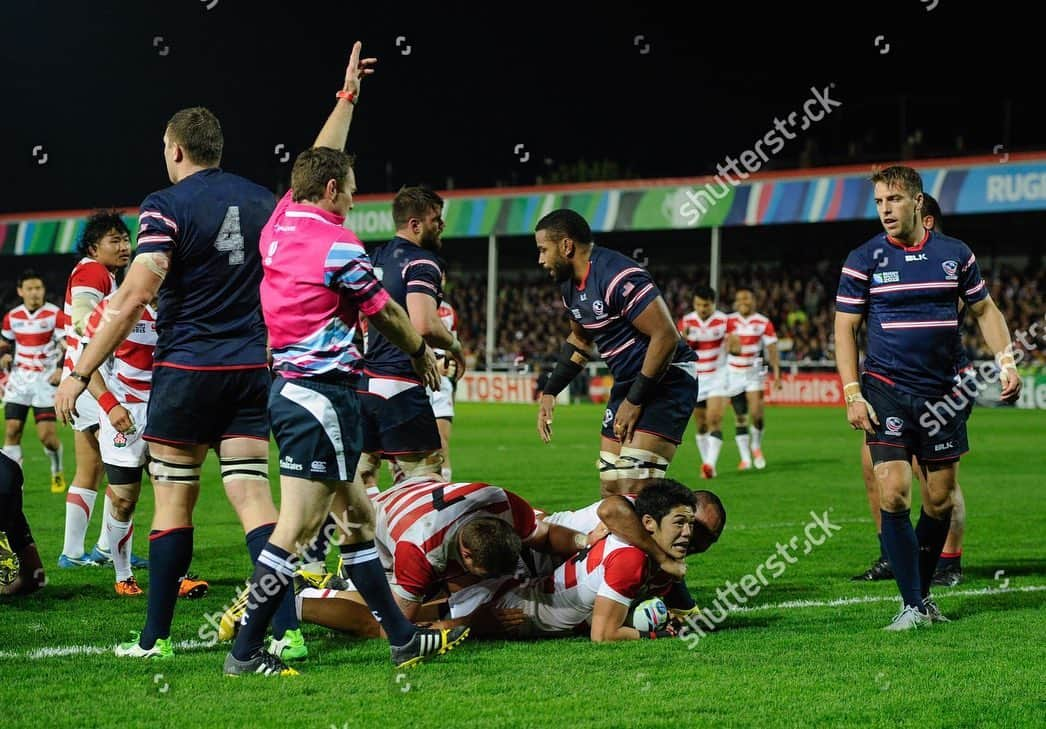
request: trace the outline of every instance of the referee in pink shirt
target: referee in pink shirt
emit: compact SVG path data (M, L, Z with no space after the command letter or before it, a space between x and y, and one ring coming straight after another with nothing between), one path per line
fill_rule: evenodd
M374 545L374 510L363 488L352 484L362 444L359 398L353 386L362 368L362 356L352 343L359 312L398 348L410 354L414 370L427 386L438 388L440 379L436 356L412 326L404 310L384 290L358 237L343 226L356 188L352 160L344 148L363 76L372 73L376 58L360 59L361 43L355 44L335 106L312 148L300 154L293 165L291 189L277 205L260 238L264 274L260 294L276 376L269 397L269 420L280 454L281 492L279 521L256 563L248 590L248 606L224 669L229 676L250 673L286 676L298 673L263 648L267 627L286 590L290 589L299 554L314 538L330 509L336 489L347 503L347 521L354 522L341 549L343 563L389 640L393 664L400 668L448 651L467 637L468 629L440 630L419 629L404 617L394 600Z

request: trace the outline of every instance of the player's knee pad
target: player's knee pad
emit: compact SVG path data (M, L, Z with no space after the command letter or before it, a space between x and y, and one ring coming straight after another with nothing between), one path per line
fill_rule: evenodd
M397 483L405 479L421 476L430 476L441 477L441 468L444 460L440 451L434 451L426 454L413 454L402 456L397 456L390 463L394 478L394 482Z
M747 416L749 409L747 396L745 392L741 392L731 398L732 407L736 415L741 416Z
M232 481L238 480L259 481L268 482L268 463L267 458L235 457L223 457L219 459L223 484L227 485Z
M110 485L115 485L119 486L135 484L141 482L143 467L141 466L131 467L108 464L104 464L106 475Z
M612 483L619 479L616 465L618 458L617 454L607 451L600 451L599 458L597 464L599 472L599 478L602 483Z
M149 465L149 472L152 480L185 485L198 485L202 464L191 464L175 463L153 458Z

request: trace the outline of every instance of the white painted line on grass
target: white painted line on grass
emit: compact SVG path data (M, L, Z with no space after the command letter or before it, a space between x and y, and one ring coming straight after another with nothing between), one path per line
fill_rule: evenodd
M103 646L74 645L58 647L46 647L35 649L21 653L8 651L0 651L0 659L20 659L37 660L45 658L53 658L80 655L110 655L114 653L115 645ZM177 642L173 647L180 651L193 651L213 647L215 643L196 640Z

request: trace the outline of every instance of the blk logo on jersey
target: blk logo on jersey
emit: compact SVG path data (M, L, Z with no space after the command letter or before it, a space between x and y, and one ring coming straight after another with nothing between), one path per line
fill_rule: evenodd
M886 418L886 434L897 436L902 434L904 424L902 419L893 416Z
M905 256L905 261L908 262L924 261L929 259L925 253L920 253L918 254L909 254Z
M947 442L934 445L934 451L938 452L955 448L955 445L953 441L949 441Z
M957 280L958 262L953 260L948 260L941 263L942 267L946 275L946 278L950 280Z

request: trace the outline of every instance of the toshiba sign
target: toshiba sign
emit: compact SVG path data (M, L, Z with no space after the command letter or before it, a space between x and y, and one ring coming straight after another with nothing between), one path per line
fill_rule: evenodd
M767 378L764 390L766 401L773 404L811 406L842 406L843 401L841 380L837 374L825 373L821 374L782 375L783 388L779 391L773 388L771 379Z
M459 402L500 402L533 403L537 377L533 375L480 372L467 372L458 383L454 399Z

